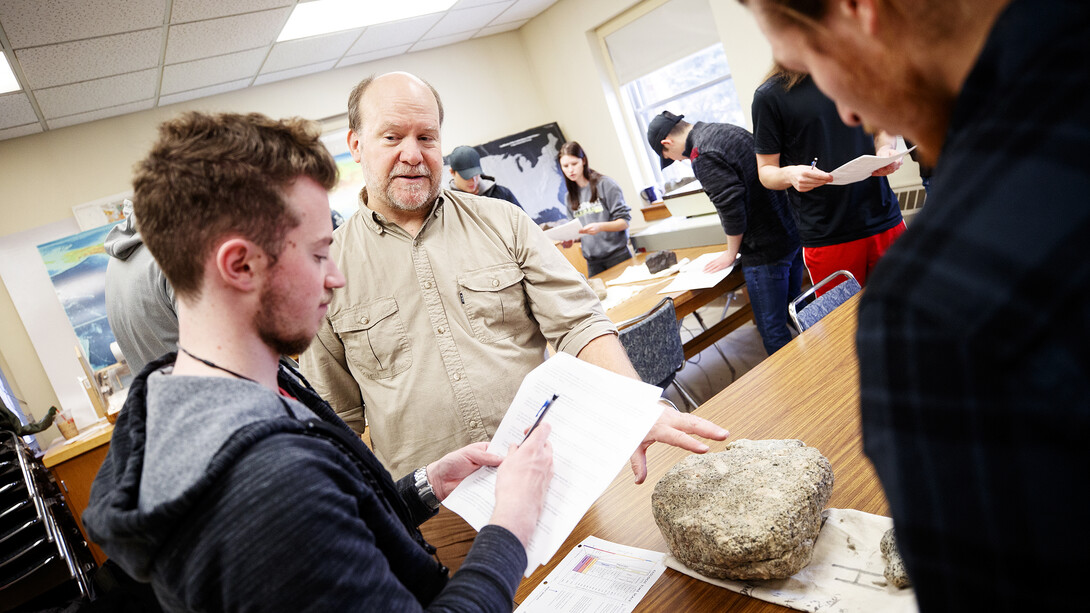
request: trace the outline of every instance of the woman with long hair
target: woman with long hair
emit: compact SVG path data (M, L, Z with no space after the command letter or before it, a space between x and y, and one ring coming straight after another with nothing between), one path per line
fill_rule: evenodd
M562 146L558 155L558 162L565 179L567 191L566 204L573 218L580 220L583 226L580 232L583 236L580 240L582 253L587 262L589 276L593 276L632 257L632 253L628 245L628 230L631 212L616 181L591 169L585 152L578 142L570 141Z

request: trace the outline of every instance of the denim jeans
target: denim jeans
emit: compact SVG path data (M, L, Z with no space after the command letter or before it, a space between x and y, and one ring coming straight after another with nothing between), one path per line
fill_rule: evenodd
M801 293L801 284L804 268L801 246L780 260L759 266L743 266L742 270L754 316L755 323L767 353L770 355L793 339L791 331L788 325L788 303Z

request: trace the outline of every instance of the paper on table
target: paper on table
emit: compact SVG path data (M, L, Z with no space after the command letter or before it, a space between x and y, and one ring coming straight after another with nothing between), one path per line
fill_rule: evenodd
M887 583L883 574L885 565L879 547L881 536L893 525L890 518L851 509L830 508L823 512L825 519L816 541L812 559L808 565L791 577L783 580L743 581L708 578L685 566L669 555L664 562L671 568L695 578L759 599L795 609L817 613L869 613L875 611L886 613L914 613L918 610L914 590L897 588Z
M607 289L607 295L605 299L601 300L602 308L607 311L617 306L643 291L644 286L623 285L621 286L612 286Z
M582 236L578 231L583 227L580 221L573 219L562 225L554 227L544 231L546 236L555 242L580 239Z
M548 561L589 508L622 469L663 410L656 400L662 395L660 388L608 371L564 353L557 353L526 376L487 450L498 455L506 455L510 445L522 443L524 430L529 427L542 403L554 393L559 395L545 419L552 427L550 438L554 453L554 476L546 495L543 511L527 550L528 565L524 575L529 576L536 567ZM487 524L495 505L496 468L484 467L466 478L442 503L478 530Z
M870 177L873 172L890 164L900 159L916 147L897 152L894 156L882 157L874 155L862 155L842 165L830 173L834 179L830 185L845 185L860 181Z
M521 613L581 613L589 611L607 611L611 613L626 613L632 611L666 569L663 560L666 554L618 544L589 536L567 554L567 555L532 592L516 610Z
M703 272L705 265L719 256L723 253L719 253L705 253L683 266L678 275L671 283L657 292L659 294L666 294L713 287L725 278L733 270L734 264L722 270L712 273Z
M676 273L690 261L688 258L682 258L678 263L668 268L652 274L647 267L646 263L638 265L630 265L616 278L606 282L607 286L641 282L662 278Z

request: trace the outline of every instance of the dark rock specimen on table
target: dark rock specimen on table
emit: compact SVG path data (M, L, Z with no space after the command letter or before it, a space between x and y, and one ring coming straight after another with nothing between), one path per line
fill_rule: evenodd
M677 264L677 255L672 251L657 251L647 256L645 262L650 273L654 274Z
M822 524L821 513L832 491L833 473L829 461L817 450L798 440L740 440L730 444L724 452L689 456L670 469L656 485L652 497L653 515L672 555L688 567L708 577L738 580L787 578L810 563L815 542Z
M909 578L902 559L896 544L896 540L893 527L883 534L880 544L880 548L882 555L886 561L886 565L884 571L884 576L889 583L899 588L905 588L910 586L911 582Z

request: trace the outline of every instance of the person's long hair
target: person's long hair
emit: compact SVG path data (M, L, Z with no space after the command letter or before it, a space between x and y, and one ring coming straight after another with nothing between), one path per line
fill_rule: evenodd
M765 78L766 81L774 78L779 80L784 91L789 91L808 77L808 73L787 69L776 61Z
M589 182L590 188L590 202L595 202L598 198L597 184L602 175L590 168L586 153L578 142L570 141L561 146L557 158L557 163L565 155L580 158L584 164L583 175ZM561 171L567 189L569 206L574 211L580 207L580 187L576 182L571 180Z

